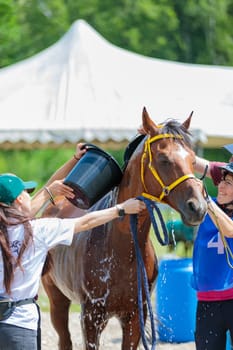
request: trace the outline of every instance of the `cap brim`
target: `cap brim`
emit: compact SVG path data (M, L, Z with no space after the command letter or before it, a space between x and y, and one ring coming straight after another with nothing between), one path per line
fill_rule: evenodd
M226 150L232 154L233 154L233 144L228 144L223 146Z
M26 191L30 193L34 191L37 186L37 183L34 181L27 181L25 182L24 180L23 185L24 183L24 188Z
M229 173L233 174L233 163L228 163L230 164L223 165L218 167L219 169L227 171Z

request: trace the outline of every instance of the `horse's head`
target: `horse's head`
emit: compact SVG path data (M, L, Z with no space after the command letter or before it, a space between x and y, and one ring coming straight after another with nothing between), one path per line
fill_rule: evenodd
M203 220L207 207L203 194L203 187L200 181L194 175L195 154L191 145L191 135L188 130L190 125L192 114L182 124L172 118L162 124L156 125L151 119L144 107L142 116L143 124L143 128L148 136L145 139L144 151L141 160L141 179L143 186L143 191L145 196L154 200L167 203L181 214L182 219L185 224L194 226L199 224Z

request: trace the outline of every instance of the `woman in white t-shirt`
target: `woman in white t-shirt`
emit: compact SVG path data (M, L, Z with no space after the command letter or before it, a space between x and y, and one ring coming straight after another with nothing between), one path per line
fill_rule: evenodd
M18 177L12 174L4 174L0 176L0 298L0 350L34 350L38 349L37 340L37 331L39 316L38 307L34 299L37 294L41 275L43 267L48 251L55 246L59 244L71 245L73 234L88 230L94 227L101 225L114 219L119 216L119 209L123 210L127 214L138 213L145 209L145 204L138 200L130 199L114 207L89 213L79 218L69 219L48 218L36 219L31 219L31 202L30 197L27 191L36 187L36 182L24 182Z

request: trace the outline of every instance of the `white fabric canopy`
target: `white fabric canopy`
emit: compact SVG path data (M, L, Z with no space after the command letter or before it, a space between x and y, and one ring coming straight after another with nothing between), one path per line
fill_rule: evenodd
M233 138L232 118L233 114L233 68L229 67L206 66L186 64L151 58L140 55L124 50L109 43L83 20L78 20L73 24L68 32L56 43L47 49L36 55L6 68L0 69L0 141L18 142L20 140L45 143L52 142L61 143L67 140L73 142L83 139L89 142L96 140L103 142L110 140L118 142L131 139L141 122L142 109L145 106L154 121L159 123L170 117L183 121L193 109L192 128L209 137L223 138L224 142L232 142Z

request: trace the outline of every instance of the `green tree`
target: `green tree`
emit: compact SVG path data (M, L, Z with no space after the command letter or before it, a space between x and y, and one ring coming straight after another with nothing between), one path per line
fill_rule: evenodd
M82 0L78 1L68 0L67 6L70 22L78 18L82 18L86 20L109 41L121 47L147 56L193 63L233 65L233 31L232 26L233 4L233 0L188 0L123 0L119 1L103 0Z
M147 56L192 63L228 65L233 65L233 29L232 25L233 9L233 0L117 0L19 0L0 0L0 67L16 62L32 55L46 48L57 41L68 29L76 19L84 19L109 41L118 46Z
M43 50L57 41L69 27L69 22L68 24L67 17L66 6L62 0L53 0L47 1L39 0L21 0L20 4L21 3L19 15L19 21L21 25L21 30L22 34L21 39L21 51L27 53L27 56L31 56L36 52Z
M16 48L20 39L20 26L18 22L17 13L17 9L18 7L14 0L0 0L0 68L8 65L15 61L16 55L17 57Z
M174 0L172 3L175 11L179 19L179 26L177 34L180 39L180 44L177 49L178 56L181 61L205 64L226 65L233 65L233 35L232 25L233 5L232 0L225 0L221 1L215 0L191 0L187 1L183 0Z
M78 18L83 18L98 31L109 41L116 45L135 52L149 56L156 57L165 57L168 59L177 59L174 41L171 40L171 35L177 30L178 22L176 15L170 5L170 1L158 0L160 1L148 0L130 0L112 1L82 0L78 2L68 1L68 10L71 22L75 20L78 13ZM73 4L69 8L69 3Z
M68 28L70 24L67 19L66 6L62 0L52 0L48 1L38 0L23 0L19 1L9 0L0 0L0 40L1 44L0 49L0 67L8 65L29 57L55 43L64 33Z

